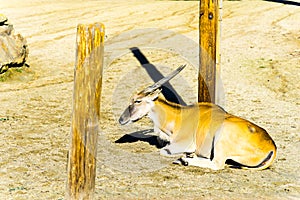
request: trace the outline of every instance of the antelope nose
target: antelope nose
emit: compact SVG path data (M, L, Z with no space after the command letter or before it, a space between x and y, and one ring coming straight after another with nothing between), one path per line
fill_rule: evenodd
M122 125L123 125L127 124L130 120L130 115L129 108L127 108L122 114L119 119L119 123Z
M118 122L122 125L126 124L126 122L123 118L122 116L121 116L118 121L120 121Z

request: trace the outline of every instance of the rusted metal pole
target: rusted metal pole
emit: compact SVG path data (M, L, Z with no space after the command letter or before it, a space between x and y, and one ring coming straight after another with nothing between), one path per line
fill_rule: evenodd
M99 130L100 106L100 101L102 84L102 80L104 45L104 25L97 23L94 24L86 25L78 25L77 30L77 37L76 42L77 46L76 53L73 100L73 107L71 131L71 143L69 152L68 169L68 173L66 199L77 199L92 200L93 198L95 187L96 167L97 137Z
M217 57L216 56L218 47L218 36L219 30L218 32L219 18L219 4L218 0L200 0L199 25L200 62L199 63L198 88L198 102L211 102L215 103L216 89L216 62Z

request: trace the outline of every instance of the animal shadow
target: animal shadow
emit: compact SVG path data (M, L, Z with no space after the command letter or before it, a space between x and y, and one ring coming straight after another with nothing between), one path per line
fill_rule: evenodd
M140 141L146 142L153 146L156 146L156 148L161 148L167 145L169 143L163 141L159 142L159 140L157 136L152 135L148 135L146 134L155 131L152 129L148 129L146 130L133 132L133 133L126 134L122 136L122 137L115 141L115 143L132 143Z

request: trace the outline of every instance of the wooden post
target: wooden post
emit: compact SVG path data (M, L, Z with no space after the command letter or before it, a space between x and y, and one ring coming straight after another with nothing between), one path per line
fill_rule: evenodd
M75 66L73 102L73 107L71 131L71 144L69 153L68 168L68 173L66 199L77 199L92 200L93 198L95 187L96 165L97 141L97 137L99 130L100 102L102 82L102 78L104 46L104 26L98 22L94 24L86 25L78 25L77 30L77 37L76 42L77 46L76 53L77 54Z
M215 103L216 79L216 64L217 42L218 38L217 37L218 33L219 15L218 8L219 10L218 0L200 0L199 25L199 32L200 56L198 82L198 102L211 102Z
M220 90L223 89L221 85L222 84L220 79L221 67L221 53L220 49L221 33L222 12L222 0L219 0L218 3L219 8L218 9L218 22L217 26L216 45L216 81L215 86L216 84L215 91L215 103L219 105L220 105L221 101L224 103L222 98L225 98L221 95L223 95L223 92Z

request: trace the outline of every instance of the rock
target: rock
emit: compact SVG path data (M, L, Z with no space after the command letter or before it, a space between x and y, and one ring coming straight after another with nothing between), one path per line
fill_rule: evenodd
M5 24L8 20L8 18L4 15L0 13L0 25L1 25Z
M3 35L11 35L13 31L13 25L9 24L8 25L4 25L0 26L0 36Z
M14 35L14 30L13 25L8 23L8 20L6 16L2 14L0 14L0 74L1 74L8 70L9 68L14 67L19 67L24 65L26 61L28 54L28 49L26 39L19 34Z

